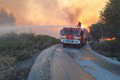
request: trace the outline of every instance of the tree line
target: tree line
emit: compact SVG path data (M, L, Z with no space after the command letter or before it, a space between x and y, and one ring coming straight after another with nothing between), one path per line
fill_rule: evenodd
M104 48L104 51L107 51L113 54L113 56L115 56L119 58L120 60L120 55L119 51L120 53L119 47L120 49L120 0L109 0L109 1L103 9L100 14L100 18L99 22L98 22L95 24L91 25L90 30L92 32L90 32L94 40L97 41L97 44L100 44L97 46L101 47L102 52ZM101 38L105 39L106 38L112 38L110 39L114 38L114 40L108 41L104 41L104 44L102 43L100 41ZM102 47L100 46L102 44ZM100 49L99 47L98 49Z
M93 36L96 41L99 41L99 39L104 38L115 38L117 42L118 41L120 40L120 0L109 0L109 1L106 6L101 12L99 23L98 21L97 23L92 25L90 29L91 31L92 36Z

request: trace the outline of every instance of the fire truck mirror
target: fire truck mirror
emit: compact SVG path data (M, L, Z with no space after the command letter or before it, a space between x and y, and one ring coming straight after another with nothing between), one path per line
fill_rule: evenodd
M60 34L63 35L64 33L63 29L62 31L61 29Z

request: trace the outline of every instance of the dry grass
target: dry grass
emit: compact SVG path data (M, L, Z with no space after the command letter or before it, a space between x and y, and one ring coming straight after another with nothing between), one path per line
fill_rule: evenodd
M26 79L31 68L31 66L25 67L24 69L18 70L20 69L15 69L15 65L17 62L24 61L33 57L35 53L36 53L55 44L58 44L60 41L59 40L49 36L43 35L39 35L35 36L34 34L28 33L19 34L19 35L15 33L11 33L3 35L0 38L0 80L24 80Z

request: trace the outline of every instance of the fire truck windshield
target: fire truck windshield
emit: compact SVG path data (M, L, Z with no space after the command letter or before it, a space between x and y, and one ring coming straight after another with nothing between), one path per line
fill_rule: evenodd
M64 34L66 35L70 35L68 34L73 35L79 35L79 30L64 30Z

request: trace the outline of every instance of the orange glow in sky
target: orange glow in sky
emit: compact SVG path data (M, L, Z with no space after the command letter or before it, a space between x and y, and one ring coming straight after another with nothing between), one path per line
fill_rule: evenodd
M28 25L46 25L44 26L51 25L57 25L61 26L66 25L75 25L79 22L77 21L81 21L85 27L89 26L94 23L95 23L99 20L100 12L105 5L108 0L0 0L0 8L4 8L5 9L9 12L12 12L16 18L17 24Z

